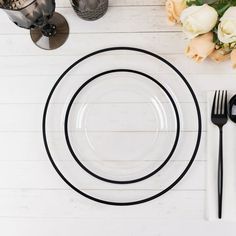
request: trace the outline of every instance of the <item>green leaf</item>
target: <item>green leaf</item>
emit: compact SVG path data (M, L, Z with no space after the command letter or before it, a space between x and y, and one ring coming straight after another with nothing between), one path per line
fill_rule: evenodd
M197 5L195 6L200 6L206 3L205 2L204 0L187 0L187 2L186 2L188 6Z
M186 2L188 6L197 5L195 6L200 6L206 4L207 4L215 8L220 17L224 14L227 9L232 6L236 6L236 0L187 0Z
M214 7L220 17L224 14L227 9L232 6L233 2L232 4L232 1L228 0L228 1L223 0L220 0L216 1L214 3L210 4L213 8ZM236 0L232 0L234 1Z

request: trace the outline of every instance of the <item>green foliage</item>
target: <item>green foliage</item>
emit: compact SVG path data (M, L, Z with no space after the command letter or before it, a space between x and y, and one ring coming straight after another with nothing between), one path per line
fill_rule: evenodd
M195 6L200 6L204 4L204 0L187 0L186 2L188 6L197 5Z
M218 2L222 1L220 0L186 0L187 5L190 6L195 5L200 6L204 4L210 4L208 5ZM225 1L228 2L230 1Z
M219 1L215 1L211 4L210 5L215 8L219 16L222 16L227 9L232 6L235 6L236 4L236 0L217 0Z
M236 6L236 0L186 0L187 5L190 6L195 5L200 6L204 4L207 4L215 8L219 15L220 16L222 16L227 9L232 6Z

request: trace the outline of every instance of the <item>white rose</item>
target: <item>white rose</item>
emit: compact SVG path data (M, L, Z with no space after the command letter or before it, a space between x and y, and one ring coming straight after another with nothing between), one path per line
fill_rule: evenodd
M222 18L220 19L220 23L218 27L218 37L221 42L226 43L231 43L236 41L236 7L230 7L224 14Z
M180 17L180 21L181 21L183 26L183 30L190 39L194 38L199 35L202 34L210 32L215 26L217 22L218 18L218 15L215 9L206 4L205 4L201 6L193 6L189 7L184 10L183 11Z

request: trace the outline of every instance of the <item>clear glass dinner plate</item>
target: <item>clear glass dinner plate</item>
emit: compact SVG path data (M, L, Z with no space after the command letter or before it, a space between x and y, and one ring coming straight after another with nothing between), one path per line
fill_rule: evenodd
M55 84L50 93L44 110L43 127L43 134L45 146L49 157L56 171L67 184L76 191L90 199L107 204L120 205L130 205L145 202L160 196L175 186L182 178L188 170L194 159L200 142L201 126L201 118L198 103L192 89L184 77L169 63L160 57L147 51L134 48L108 48L90 54L80 59L65 71Z

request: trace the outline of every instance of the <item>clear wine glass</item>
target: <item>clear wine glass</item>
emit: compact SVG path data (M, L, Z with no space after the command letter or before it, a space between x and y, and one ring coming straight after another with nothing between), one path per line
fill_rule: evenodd
M18 26L23 28L30 29L30 33L32 41L40 48L48 50L55 49L59 47L64 44L68 37L69 33L69 27L67 22L65 18L60 14L55 11L55 0L0 0L0 8L4 10L12 21Z

